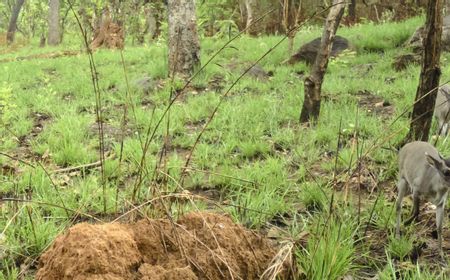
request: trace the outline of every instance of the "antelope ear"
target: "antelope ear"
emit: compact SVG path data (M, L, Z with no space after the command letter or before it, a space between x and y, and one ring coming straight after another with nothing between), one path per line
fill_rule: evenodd
M425 152L425 156L428 163L432 166L438 169L440 169L441 164L442 165L440 160L436 159L428 154L429 153Z

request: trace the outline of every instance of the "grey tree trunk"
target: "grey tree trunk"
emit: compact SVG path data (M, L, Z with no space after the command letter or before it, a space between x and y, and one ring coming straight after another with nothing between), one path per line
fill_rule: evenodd
M348 7L349 20L351 24L354 24L356 21L356 0L351 0Z
M256 13L257 5L257 1L255 0L245 0L245 5L247 18L246 22L247 34L254 35L256 35L257 31L256 33L257 28L254 26L254 22Z
M168 56L169 76L179 74L186 77L192 75L195 69L200 66L200 45L197 30L196 18L195 1L193 0L168 0L168 18L169 38L168 42L169 52Z
M285 0L282 2L283 18L283 26L287 34L288 40L288 52L289 56L292 56L295 37L298 30L296 29L299 24L302 2L301 0L296 1L294 0Z
M147 28L147 31L150 36L150 41L151 41L156 37L157 27L156 10L152 7L146 7L144 10Z
M304 96L305 94L303 105L300 116L300 123L316 123L319 117L321 100L321 88L323 80L327 67L330 54L333 44L334 38L345 8L345 1L339 0L333 0L332 4L333 6L330 10L325 23L320 46L315 62L312 68L310 76L305 78L304 87Z
M60 1L58 0L50 0L49 3L49 10L48 25L49 29L48 34L48 44L51 45L58 45L60 42L61 37L60 32L60 25L59 23L60 17L59 13L60 9Z
M417 140L428 141L435 103L441 73L440 68L441 37L443 20L442 11L443 0L430 0L426 12L425 37L423 41L423 58L419 83L417 90L413 111L411 118L410 130L407 136L404 140L405 143L411 140Z
M17 29L17 20L21 9L23 5L25 0L17 0L13 8L11 17L10 19L8 28L6 36L7 42L9 44L13 43L15 37L15 33Z

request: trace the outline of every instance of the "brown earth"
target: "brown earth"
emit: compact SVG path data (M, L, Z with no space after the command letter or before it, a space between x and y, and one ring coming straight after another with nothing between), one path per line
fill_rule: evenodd
M111 49L123 49L124 45L124 28L120 25L112 21L111 16L109 10L105 10L102 18L100 26L95 30L94 38L90 45L90 49L96 49L100 47L105 47Z
M94 225L85 223L77 224L56 238L51 247L41 256L36 279L157 279L163 280L168 279L258 279L277 252L269 240L236 224L228 216L205 212L194 212L184 216L174 224L166 219L145 219L132 224L112 224Z

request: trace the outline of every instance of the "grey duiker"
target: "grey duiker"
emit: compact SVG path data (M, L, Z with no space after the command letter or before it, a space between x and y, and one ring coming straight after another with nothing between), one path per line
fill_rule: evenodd
M438 124L438 131L440 131L441 136L445 136L447 133L449 128L448 124L450 120L450 85L444 85L439 88L436 98L436 101L434 111L434 116Z
M403 199L407 194L412 194L413 200L413 207L411 216L406 222L406 224L418 219L420 199L424 198L433 203L436 207L436 222L438 239L439 253L443 258L442 241L442 228L444 216L444 210L450 185L450 160L444 159L432 145L426 142L417 141L406 144L399 152L399 180L397 185L398 191L398 197L396 203L396 212L397 216L396 227L396 235L400 237L401 208Z

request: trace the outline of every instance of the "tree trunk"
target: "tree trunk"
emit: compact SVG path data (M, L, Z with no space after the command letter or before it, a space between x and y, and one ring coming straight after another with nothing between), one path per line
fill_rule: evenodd
M296 2L298 1L293 0L284 0L282 3L282 13L283 19L282 23L288 38L288 52L291 57L293 53L293 47L296 34L298 30L295 28L299 25L302 1L300 0L298 2L298 6L296 8Z
M10 19L6 37L7 41L8 45L9 44L13 43L17 26L17 20L21 9L23 5L25 0L17 0L13 8L11 17Z
M351 0L349 5L348 7L349 21L352 25L353 24L356 22L356 0Z
M246 0L239 0L238 3L239 6L240 20L238 25L240 30L245 28L246 24L246 20L247 16L246 6L245 4Z
M254 0L245 0L245 6L246 10L247 18L246 22L247 34L252 35L256 35L257 33L257 29L254 25L255 16L257 8L257 2Z
M305 96L303 105L300 116L300 123L307 123L311 122L316 123L318 119L320 111L321 93L321 87L326 70L335 35L341 19L344 12L345 2L341 0L333 0L332 5L333 5L326 19L319 50L314 64L309 77L305 78L304 87Z
M156 10L153 7L149 6L144 9L145 18L146 24L146 30L147 32L150 36L150 41L151 41L156 38L157 26Z
M197 31L195 1L193 0L168 0L168 15L169 37L168 43L169 51L169 75L179 74L183 76L189 76L193 74L195 69L200 66L200 46Z
M410 129L405 141L415 140L428 141L435 103L441 73L440 68L441 37L443 20L442 13L442 0L430 0L428 4L426 15L425 33L425 37L423 41L423 59L421 69L419 84L417 89L415 101L410 125Z
M60 1L58 0L50 0L49 3L49 10L48 25L49 29L48 34L48 44L51 45L58 45L60 42L60 26L59 22L60 18L59 14L60 8Z
M43 33L42 33L40 38L40 42L39 47L41 48L45 47L46 41L46 39Z

